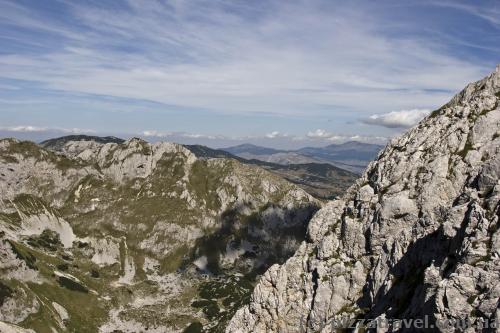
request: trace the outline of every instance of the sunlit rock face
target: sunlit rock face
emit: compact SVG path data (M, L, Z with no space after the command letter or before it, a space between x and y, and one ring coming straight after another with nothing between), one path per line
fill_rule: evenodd
M104 139L75 141L52 140L43 148L33 143L8 139L0 140L0 331L18 332L180 332L187 330L222 331L236 310L248 302L250 293L261 274L274 263L282 263L293 254L305 237L308 221L322 204L297 187L264 170L229 159L199 159L183 146L166 142L151 144L139 139L126 140Z
M499 320L500 274L500 232L499 228L500 168L500 66L495 72L482 80L469 85L448 103L428 116L407 133L391 142L343 198L329 203L313 217L308 229L308 238L285 264L271 266L253 291L250 303L239 310L228 325L227 332L332 332L332 323L341 318L427 318L432 325L446 320L468 318L471 323L489 320ZM454 328L442 326L441 331L453 332ZM478 328L468 328L471 333Z

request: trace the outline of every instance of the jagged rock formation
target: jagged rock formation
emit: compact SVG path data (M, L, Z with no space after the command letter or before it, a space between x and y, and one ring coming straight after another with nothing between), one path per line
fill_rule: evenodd
M482 80L469 85L449 102L401 137L392 141L342 199L331 202L314 216L308 227L308 239L285 264L272 266L265 274L253 292L250 304L239 310L228 325L227 332L333 332L340 318L424 318L427 314L430 325L441 324L446 320L467 319L474 324L482 320L499 320L500 274L500 207L500 66L494 73ZM445 332L455 332L454 328L447 326L438 329ZM481 330L476 327L458 330L472 332Z
M0 330L48 332L181 332L189 326L189 330L221 331L234 312L247 301L257 277L273 263L282 262L292 254L304 238L307 222L319 206L319 202L297 187L264 170L228 159L198 159L183 146L165 142L150 144L137 138L120 143L96 140L52 142L59 152L55 153L30 142L5 139L0 141Z

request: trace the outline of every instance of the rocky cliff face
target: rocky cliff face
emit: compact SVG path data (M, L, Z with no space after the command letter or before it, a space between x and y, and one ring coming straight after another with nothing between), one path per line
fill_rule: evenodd
M293 254L303 239L310 216L319 208L319 203L302 190L263 170L227 159L200 160L182 146L171 143L149 143L135 138L125 142L70 141L57 146L57 154L30 142L7 139L0 141L0 328L13 330L33 329L37 332L153 332L200 331L202 326L207 331L221 331L236 309L247 302L256 278L273 263L282 262Z
M227 332L333 332L339 319L408 318L428 318L430 325L441 324L446 320L468 319L474 323L484 320L500 320L500 232L499 228L500 170L500 66L494 73L482 80L469 85L449 102L401 137L392 141L342 199L331 202L314 216L308 228L308 238L285 264L272 266L265 274L253 292L250 304L239 310L228 325ZM438 329L447 332L455 332L451 326ZM478 327L459 330L474 332Z

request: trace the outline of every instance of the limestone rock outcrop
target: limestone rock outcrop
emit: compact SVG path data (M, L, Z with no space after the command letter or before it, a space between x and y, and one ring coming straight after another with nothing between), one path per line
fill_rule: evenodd
M477 326L460 329L469 332L481 331L481 323L500 319L499 301L500 293L500 181L500 66L496 71L484 79L469 85L448 103L432 113L404 135L391 141L361 177L341 199L329 203L313 217L308 229L308 238L285 264L272 266L265 274L251 296L250 304L237 311L225 332L333 332L344 319L381 319L426 318L436 331L454 332L453 323L464 318ZM392 330L379 328L380 332Z

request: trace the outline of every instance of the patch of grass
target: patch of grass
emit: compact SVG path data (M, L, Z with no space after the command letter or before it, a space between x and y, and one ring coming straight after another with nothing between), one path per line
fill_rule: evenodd
M0 307L3 305L6 299L12 296L13 292L13 291L10 287L6 285L1 281L0 282Z
M81 161L72 160L64 156L58 155L56 153L44 149L38 145L30 141L22 141L18 142L14 142L9 145L7 150L4 153L2 157L5 161L5 155L12 162L19 159L12 155L20 155L26 158L34 158L37 160L41 160L53 163L56 167L64 172L66 170L84 165Z
M206 315L207 319L212 320L219 314L220 310L217 301L215 301L211 299L202 299L204 300L200 300L194 301L191 305L191 306L197 308L201 308L204 314Z
M79 292L49 284L43 284L39 285L30 283L29 288L42 299L46 299L50 301L42 305L39 312L31 315L23 322L23 326L32 328L39 332L52 332L48 327L52 326L57 327L57 325L54 321L54 311L47 306L52 300L62 305L68 311L69 319L66 323L68 332L97 332L100 325L106 320L108 311L109 310L103 302L97 300L97 296L90 293Z
M16 164L20 161L14 156L10 155L6 155L2 154L0 157L5 163Z
M59 264L55 267L59 270L62 271L67 271L69 269L69 265L66 263L61 263L63 264Z
M207 164L208 162L204 160L197 160L192 166L188 188L199 198L205 200L208 209L218 210L221 204L215 190L217 189L218 185L222 183L221 179L223 178L224 174L218 168L208 167Z
M203 332L203 326L200 322L196 321L196 322L191 323L188 327L183 330L183 333L199 333Z
M7 241L10 245L17 258L25 262L28 267L35 270L38 270L38 268L35 263L36 263L37 259L27 248L13 242L14 241L7 240Z
M467 300L468 304L473 304L477 297L477 295L473 295L469 297L468 298Z
M189 249L187 245L181 245L169 254L160 260L160 271L163 273L170 273L175 271L182 265L183 261L188 254L189 253Z
M0 221L3 221L13 225L20 226L21 220L17 212L10 213L6 213L0 212Z
M70 278L68 278L64 276L59 276L58 278L58 282L61 286L66 288L70 290L86 293L88 293L88 288L74 280Z
M96 269L91 269L90 273L91 275L91 277L95 278L99 278L100 276L99 271Z
M206 332L223 332L227 323L238 309L249 302L251 293L253 289L256 278L255 273L251 273L242 277L228 276L222 276L216 280L207 281L201 283L198 289L199 296L203 299L193 302L192 306L198 308L202 308L202 310L210 321L210 326L204 328Z
M43 200L40 197L29 194L22 193L18 195L14 198L13 202L16 206L18 210L27 215L34 215L43 214L47 212L47 211L52 214L59 216L58 212L54 209L53 209Z
M57 251L57 249L63 247L59 237L59 234L49 229L45 229L39 236L33 236L28 238L27 243L34 247L46 249L50 251Z

